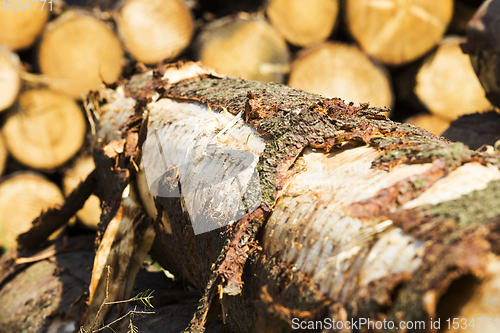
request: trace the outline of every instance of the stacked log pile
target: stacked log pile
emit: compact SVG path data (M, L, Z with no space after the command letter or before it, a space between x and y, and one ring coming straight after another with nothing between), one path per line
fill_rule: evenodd
M193 332L227 323L232 331L289 330L293 318L312 319L384 318L398 321L436 318L494 316L496 311L485 305L488 293L496 294L497 250L495 246L497 210L488 206L489 199L498 197L498 110L495 37L482 32L481 25L494 30L496 19L487 15L492 0L487 0L466 29L466 25L482 1L296 0L243 1L216 7L210 1L150 0L41 2L29 1L0 4L0 115L2 119L0 145L0 248L11 250L0 264L0 290L32 262L62 256L57 248L41 255L38 250L61 243L67 235L97 232L86 304L71 317L88 332L125 310L123 304L115 310L102 304L133 297L135 280L147 253L203 296L188 329ZM249 152L260 180L260 200L244 202L248 214L231 213L231 191L215 187L197 188L195 174L178 174L180 187L166 178L156 185L185 188L181 198L164 199L151 185L145 164L152 162L143 149L146 140L157 142L185 159L204 159L190 142L211 135L225 150ZM218 216L221 226L225 216L233 216L234 224L198 236L189 210L198 207L197 216ZM458 209L450 202L465 199L482 203L479 211L460 213L442 221L442 210ZM452 140L462 140L478 153L410 126L392 122L385 117L415 125L439 135L445 132ZM462 283L475 296L455 304L449 291ZM226 193L226 201L210 201L197 193ZM376 261L395 251L406 253L401 260ZM430 267L435 257L443 259L446 273ZM345 228L351 240L345 242L331 229ZM179 110L191 116L168 115L169 110ZM452 239L442 231L458 228ZM482 217L469 226L468 215ZM420 304L410 312L410 297ZM293 126L303 127L305 133L294 133ZM470 249L463 262L455 258ZM337 222L323 216L338 216ZM218 168L215 161L206 168Z

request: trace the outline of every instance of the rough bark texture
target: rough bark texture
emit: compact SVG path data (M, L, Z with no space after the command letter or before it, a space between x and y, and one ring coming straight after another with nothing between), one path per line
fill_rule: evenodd
M179 196L157 195L154 200L158 212L155 224L156 240L151 253L163 266L193 283L204 295L187 331L202 333L219 314L236 332L289 331L294 317L305 320L370 318L374 320L424 320L428 331L431 318L444 320L458 313L466 317L472 314L468 309L484 303L484 296L467 299L478 283L482 289L478 295L499 295L495 280L497 266L500 211L495 204L500 198L500 155L479 153L410 125L393 122L365 103L360 106L346 105L339 99L327 99L276 84L267 84L218 76L195 64L178 63L135 77L115 89L108 88L89 96L87 105L100 119L96 133L103 152L95 155L100 197L105 202L101 228L105 228L119 210L122 190L133 179L142 154L144 163L158 161L162 156L148 156L142 147L155 138L169 148L164 173L157 179L164 188L179 191ZM196 235L188 208L193 203L193 193L216 193L222 187L205 188L202 170L224 171L217 159L203 160L205 151L197 146L210 139L218 146L244 151L258 158L255 168L259 178L250 177L243 186L248 213L230 225ZM202 196L194 202L198 204L196 214L216 220L228 212L221 210L224 202L235 200L236 193L227 190L220 201ZM452 307L444 305L457 282L464 289L459 293L466 305L454 301ZM177 157L193 159L192 168L183 174L179 164L172 163ZM498 305L481 309L483 318L498 315Z

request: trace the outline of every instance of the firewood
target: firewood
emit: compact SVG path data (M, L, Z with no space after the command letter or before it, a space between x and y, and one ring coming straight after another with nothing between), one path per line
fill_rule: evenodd
M0 112L11 106L17 97L21 86L21 77L20 73L21 69L21 65L18 55L0 46L0 91L2 92L0 95Z
M94 243L92 237L86 235L55 240L49 245L36 251L20 253L12 250L4 254L0 259L0 297L2 301L0 305L0 323L2 332L68 332L75 329L74 315L80 312L85 305L85 298L81 296L87 291L90 280L90 273L88 269L92 264L94 252Z
M450 121L448 120L432 114L422 113L411 117L405 120L405 122L422 128L432 133L437 135L441 135L450 125Z
M135 59L146 64L155 64L162 60L169 60L178 56L189 44L193 35L194 25L192 14L186 4L181 0L126 0L118 7L116 18L120 35L127 49Z
M65 173L63 179L63 191L66 196L70 194L80 183L84 181L93 170L95 170L95 165L92 156L86 155L81 155ZM99 198L95 195L91 195L84 204L83 208L78 211L76 215L85 227L96 230L100 219L101 211Z
M0 247L11 248L16 246L16 237L21 233L27 231L30 227L32 222L42 211L64 202L64 198L59 188L40 174L26 171L17 173L10 175L0 183L0 227L1 231L0 243Z
M82 111L75 101L68 96L45 89L34 89L23 92L20 96L18 102L6 114L6 120L2 130L7 148L10 154L21 163L36 169L51 170L62 165L78 151L82 145L84 140L86 129L85 119Z
M196 58L206 65L215 68L218 72L228 75L266 82L283 82L284 76L289 70L289 53L285 40L264 19L248 17L241 15L237 18L224 18L208 24L201 33L195 42Z
M134 78L117 89L105 89L89 96L91 110L99 117L97 142L109 153L112 147L121 147L108 156L115 167L100 169L103 178L119 174L121 185L142 160L148 187L153 195L158 213L169 216L171 234L165 232L160 224L155 224L156 239L152 254L165 267L171 264L188 280L205 293L187 331L202 332L211 314L220 313L233 330L240 332L291 330L299 321L332 319L351 322L357 318L385 319L396 326L403 321L422 321L428 331L431 320L440 319L442 328L447 319L455 317L499 317L498 284L500 212L500 156L472 151L460 143L453 143L411 125L393 122L367 106L346 105L338 99L328 99L287 87L201 73L197 64L176 64ZM113 140L105 130L122 125L121 139ZM121 206L128 205L130 194L126 190ZM148 96L152 97L150 104L142 103ZM148 83L138 90L137 82ZM105 202L116 208L114 199Z
M48 19L51 12L51 4L47 3L40 3L29 1L27 4L26 1L7 1L4 3L0 4L0 32L0 45L3 45L12 50L24 49L31 46L42 31Z
M303 47L317 43L326 40L331 34L336 22L339 9L339 4L338 0L315 0L311 1L297 0L287 1L289 0L270 0L266 8L266 13L271 23L276 30L284 36L286 40L292 44Z
M486 0L483 3L466 27L466 33L467 39L461 46L464 53L469 54L472 65L486 93L486 97L497 107L500 107L500 83L499 74L500 66L498 61L500 52L500 41L498 38L500 10L500 1Z
M441 117L451 120L457 119L461 115L485 111L492 108L491 104L485 96L485 92L475 74L468 56L462 53L459 44L465 40L460 37L455 37L451 36L444 39L440 44L436 51L428 56L419 70L416 77L416 85L414 89L416 95L429 111Z
M388 72L383 66L374 62L362 51L356 46L339 43L327 42L302 52L292 64L288 85L306 91L319 94L326 97L340 97L347 103L369 102L371 106L393 107L393 93Z
M124 64L124 55L120 41L111 28L103 21L83 11L68 11L55 20L49 23L43 34L39 49L38 60L41 72L52 79L51 88L63 92L75 98L81 98L81 94L87 94L89 90L99 89L103 83L111 83L117 80Z
M435 1L429 0L414 2L416 1L376 0L363 1L355 0L346 0L346 22L351 33L365 51L370 55L389 65L401 65L412 61L422 56L433 48L441 39L452 17L453 11L453 0L447 0Z

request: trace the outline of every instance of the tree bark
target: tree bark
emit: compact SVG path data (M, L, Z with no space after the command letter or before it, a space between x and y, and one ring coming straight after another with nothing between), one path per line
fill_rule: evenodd
M449 317L498 317L499 304L487 305L492 295L499 295L498 284L500 212L500 156L479 153L410 125L392 122L368 105L353 106L276 84L268 84L218 76L194 64L177 63L134 77L115 90L106 89L89 96L89 107L100 119L97 129L99 144L106 147L125 141L116 152L117 156L130 156L133 166L142 163L148 184L141 184L153 194L157 213L155 226L156 240L151 253L165 268L192 282L204 295L187 331L202 332L215 315L221 315L237 332L292 330L293 320L323 320L327 318L344 321L364 318L393 321L396 326L403 321L423 321L429 331L431 321L440 318L442 326ZM132 153L135 147L142 148L140 154Z

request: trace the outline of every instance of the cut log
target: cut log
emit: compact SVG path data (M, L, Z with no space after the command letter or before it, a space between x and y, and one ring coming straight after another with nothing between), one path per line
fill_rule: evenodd
M428 331L430 322L439 318L442 324L458 315L484 317L500 316L498 280L500 213L500 157L471 151L462 144L450 142L411 125L394 123L367 106L348 106L338 99L328 99L283 86L210 75L195 75L201 70L193 64L176 64L135 78L116 90L106 89L90 96L96 106L91 109L100 115L98 130L101 144L108 144L105 129L127 122L126 147L136 136L145 139L141 152L147 183L159 213L169 216L172 233L168 235L157 222L153 256L168 269L170 263L205 294L187 332L202 332L210 316L218 313L215 305L221 304L221 314L236 332L291 331L297 321L333 319L344 323L362 318L391 322L396 328L404 322L420 320ZM154 96L149 104L136 102L134 97ZM125 148L117 161L132 155ZM137 89L137 81L145 85ZM470 298L478 286L480 291Z
M162 60L170 60L178 56L189 44L193 35L194 25L192 14L186 4L181 0L126 0L118 7L116 18L120 35L127 49L135 59L146 64L155 64Z
M0 94L0 111L3 111L12 105L17 97L21 86L21 78L20 74L21 68L20 58L14 53L0 46L0 90L3 94Z
M17 50L26 48L32 45L43 29L48 19L51 12L51 5L29 1L29 9L25 7L26 1L11 1L10 3L6 1L0 8L0 37L0 45L3 45L12 50Z
M19 274L13 274L0 291L0 296L2 300L0 304L0 322L3 332L72 332L76 329L74 320L84 305L84 294L91 278L87 268L92 265L93 252L89 249L85 251L58 254L46 260L42 260L20 270Z
M50 170L60 166L70 159L81 147L84 140L86 129L85 119L82 111L75 101L69 97L46 89L34 89L23 92L20 96L17 104L6 113L6 120L2 130L7 148L11 155L20 162L35 169Z
M254 18L246 18L242 16L238 18L224 18L207 25L195 42L196 58L208 66L215 68L218 72L228 75L266 82L283 82L284 76L289 70L289 52L285 41L264 19Z
M66 196L70 194L80 183L84 181L91 172L95 170L95 165L92 156L86 155L81 155L75 162L65 173L63 179L63 191ZM92 194L87 200L82 209L79 210L76 215L85 227L96 230L100 219L101 211L99 198Z
M500 1L486 0L483 3L466 27L467 41L461 45L464 53L469 54L472 64L481 84L486 92L486 96L496 107L500 107L500 65L498 60L500 53L499 25L500 13Z
M338 0L314 0L310 1L304 0L270 0L266 8L266 13L271 23L276 30L284 36L287 41L294 45L302 47L311 45L326 40L331 34L337 20L337 16L339 8L339 4Z
M0 184L0 247L13 248L16 244L16 238L19 234L28 230L31 226L32 221L43 211L56 205L64 203L64 198L59 188L54 184L41 175L33 172L20 172L12 175L3 180Z
M352 102L356 104L369 102L372 106L392 108L394 102L392 89L388 72L384 67L374 62L362 51L357 46L338 43L328 42L304 51L292 64L288 85L306 91L319 94L328 98L338 97L343 99L347 103Z
M405 122L419 127L424 129L436 135L441 135L450 125L450 121L448 120L432 114L422 113L411 117L405 120ZM456 140L459 141L461 140Z
M49 24L43 34L39 49L38 60L41 72L52 79L51 88L63 92L75 98L81 98L81 94L87 94L89 90L98 90L103 83L111 83L116 81L121 73L125 61L121 43L111 28L101 20L82 11L68 11Z
M422 56L433 48L441 39L452 17L453 11L453 0L443 0L439 1L427 0L423 1L369 0L365 1L353 0L346 0L346 22L351 33L363 49L370 55L389 65L401 65L412 61Z
M460 37L447 37L440 44L436 51L427 57L422 66L419 70L416 77L416 84L414 91L417 96L430 112L447 119L454 120L460 116L466 114L485 111L492 108L491 104L485 96L485 92L475 74L468 56L462 53L459 44L465 40Z

